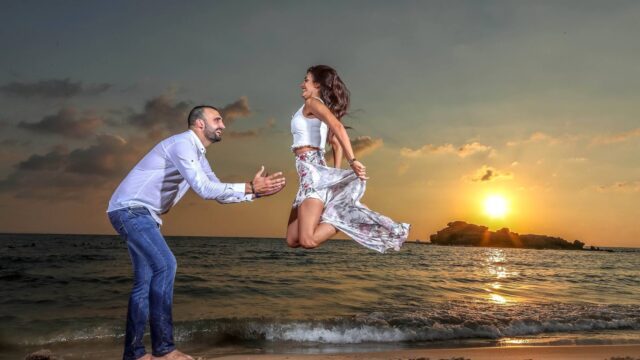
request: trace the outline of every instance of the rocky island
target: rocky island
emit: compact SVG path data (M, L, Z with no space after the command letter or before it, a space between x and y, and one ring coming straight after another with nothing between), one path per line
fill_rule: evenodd
M508 228L504 228L497 231L489 231L488 227L467 223L463 221L455 221L447 224L447 227L430 236L431 243L437 245L448 245L467 246L490 247L522 248L543 249L587 250L590 249L584 247L584 243L578 240L571 242L558 237L531 234L519 235L518 233L510 232ZM596 250L592 246L590 250Z

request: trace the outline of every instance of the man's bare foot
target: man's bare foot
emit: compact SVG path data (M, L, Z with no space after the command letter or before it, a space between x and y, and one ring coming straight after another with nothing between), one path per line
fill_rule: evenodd
M137 359L138 360L152 360L152 355L150 354L145 354L145 355Z
M194 358L177 350L175 350L161 357L152 357L153 360L194 360Z

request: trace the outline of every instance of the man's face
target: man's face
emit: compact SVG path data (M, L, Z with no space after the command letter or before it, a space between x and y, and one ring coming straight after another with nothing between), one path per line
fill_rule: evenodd
M222 133L225 128L221 115L216 111L212 109L206 108L201 119L204 123L204 127L203 131L204 135L207 139L213 143L217 142L222 140Z

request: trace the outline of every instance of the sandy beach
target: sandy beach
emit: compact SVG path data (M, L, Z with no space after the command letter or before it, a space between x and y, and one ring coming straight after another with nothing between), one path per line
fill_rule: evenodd
M636 345L605 345L583 346L542 346L520 347L493 347L471 348L433 349L419 349L377 352L317 355L298 355L294 354L278 355L238 355L226 356L215 358L222 360L291 360L298 359L321 360L433 360L537 360L588 360L592 359L621 360L635 360L640 359L640 344ZM208 358L199 358L203 360Z

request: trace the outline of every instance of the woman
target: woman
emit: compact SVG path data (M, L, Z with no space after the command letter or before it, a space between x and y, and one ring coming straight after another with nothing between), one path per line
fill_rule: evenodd
M288 224L287 235L287 245L293 247L316 248L340 230L364 246L382 253L391 248L397 251L408 237L410 224L396 223L387 217L370 210L359 202L366 188L366 168L355 156L345 128L341 122L349 106L349 91L333 68L322 64L309 68L301 86L304 104L293 116L291 123L293 142L292 148L296 157L296 167L300 182L299 189L293 204ZM334 168L327 167L324 158L324 149L327 138L331 144L333 150ZM343 153L352 170L340 169Z

